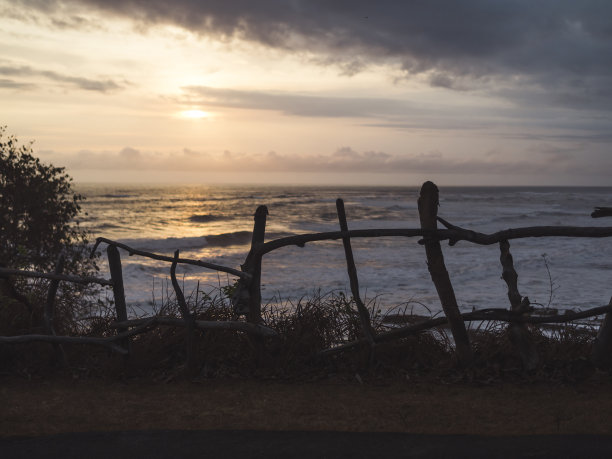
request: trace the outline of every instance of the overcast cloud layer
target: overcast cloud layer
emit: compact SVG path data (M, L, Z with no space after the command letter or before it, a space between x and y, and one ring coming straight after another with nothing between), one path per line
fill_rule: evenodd
M49 160L75 170L170 171L232 174L234 170L281 173L377 174L376 183L388 183L382 176L413 174L415 182L441 173L457 184L609 184L612 161L612 1L608 0L350 0L0 0L0 88L6 113L0 123L25 140L33 137Z
M173 24L203 35L224 39L239 38L275 48L312 54L312 58L322 65L335 65L346 74L355 73L373 63L394 62L407 76L421 74L427 77L431 85L461 90L487 89L521 103L546 103L566 107L610 110L612 102L612 2L604 0L438 0L399 2L392 0L371 1L287 0L232 1L152 0L145 2L133 0L96 0L38 1L34 0L21 3L49 14L62 14L64 24L89 24L78 20L79 14L92 8L136 20L141 24Z

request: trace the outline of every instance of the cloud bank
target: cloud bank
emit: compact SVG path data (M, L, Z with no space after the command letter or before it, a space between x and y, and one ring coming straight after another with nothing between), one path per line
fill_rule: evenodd
M224 1L162 0L21 0L21 6L56 16L56 22L65 17L78 28L78 13L95 11L131 19L141 25L171 24L205 36L227 41L235 38L290 52L309 54L314 63L337 66L342 74L351 75L374 63L392 63L404 76L422 75L433 86L459 91L486 90L519 103L536 102L576 109L609 110L612 106L612 2L597 0L463 0L439 0L400 2L394 0L366 1L292 0Z
M111 79L93 79L64 74L49 70L37 69L30 66L22 65L17 65L10 63L0 64L0 76L4 76L17 77L21 79L26 78L42 78L48 81L56 82L70 87L88 91L101 92L101 93L112 92L123 88L125 84L121 84ZM19 89L30 89L37 86L33 83L15 82L14 80L2 79L0 85L4 87Z
M497 151L491 151L486 154L466 159L447 157L438 150L415 155L394 155L383 152L369 151L359 152L346 145L327 155L288 155L271 151L264 154L251 154L227 151L217 154L184 149L180 152L169 154L142 151L128 146L117 152L100 152L82 151L77 154L63 155L51 152L44 152L44 156L51 157L71 170L94 169L102 171L123 170L183 172L205 171L209 173L221 172L254 173L286 172L291 173L329 173L340 174L347 173L390 174L460 174L532 176L562 174L589 175L600 176L606 173L601 161L594 165L573 156L572 151L548 146L532 151L528 159L515 159ZM612 168L612 161L608 161L607 166Z

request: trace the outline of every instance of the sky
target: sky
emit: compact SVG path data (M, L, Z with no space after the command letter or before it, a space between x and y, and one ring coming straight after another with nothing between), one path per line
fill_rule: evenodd
M377 0L172 0L0 0L0 122L23 143L33 141L34 152L46 162L65 167L77 182L240 183L355 185L418 185L428 179L444 185L612 185L612 2L605 0Z

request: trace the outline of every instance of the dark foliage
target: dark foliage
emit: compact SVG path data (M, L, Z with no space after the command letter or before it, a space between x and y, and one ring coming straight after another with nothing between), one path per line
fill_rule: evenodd
M14 136L5 137L5 128L0 126L0 232L3 236L0 242L0 258L3 264L16 268L46 270L52 270L58 255L68 247L82 244L86 239L86 235L73 220L80 210L81 195L73 192L71 185L71 179L65 172L64 168L44 164L33 155L31 144L20 145Z
M83 197L73 190L71 177L66 173L64 168L42 163L33 153L32 144L21 145L14 136L6 136L6 127L0 127L0 235L0 266L17 269L50 272L54 270L60 255L65 256L64 272L79 275L90 275L97 270L95 260L89 259L87 251L87 232L81 228L75 219L81 210L80 203ZM18 277L0 279L0 334L18 334L26 330L33 332L40 331L43 306L49 282ZM57 315L56 330L59 334L73 332L75 315L85 304L87 295L93 292L92 288L64 282L60 284L56 302Z

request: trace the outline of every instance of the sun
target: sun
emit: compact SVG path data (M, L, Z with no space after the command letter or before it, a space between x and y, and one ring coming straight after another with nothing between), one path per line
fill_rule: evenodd
M207 119L212 117L211 113L201 110L195 109L191 109L193 110L188 110L180 112L180 117L190 119Z

